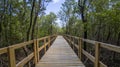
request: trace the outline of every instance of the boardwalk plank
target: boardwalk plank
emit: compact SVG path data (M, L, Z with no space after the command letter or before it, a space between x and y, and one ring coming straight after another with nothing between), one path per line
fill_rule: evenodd
M85 67L81 61L79 59L72 49L68 44L65 39L61 36L58 36L53 44L42 58L38 64L37 63L36 67Z

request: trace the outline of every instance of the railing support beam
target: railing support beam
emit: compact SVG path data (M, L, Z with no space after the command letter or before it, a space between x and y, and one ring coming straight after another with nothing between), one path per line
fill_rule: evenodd
M8 47L9 59L9 66L12 67L16 67L15 55L15 51L14 51L13 47Z
M37 49L36 51L37 47L37 44L35 38L34 41L34 54L35 66L37 63Z
M46 37L44 40L44 53L46 53Z
M39 44L39 40L37 38L36 43L36 48L37 58L37 62L39 62L39 50L38 52Z
M74 46L75 44L75 40L72 36L73 45L72 43L73 50L75 50Z
M94 67L99 67L99 61L100 49L100 43L97 43L96 41L95 48L95 63L94 61L95 65Z
M49 44L48 45L48 49L50 46L50 37L49 35L48 40Z
M82 59L82 39L80 37L78 40L78 44L79 48L78 51L78 55L81 61Z

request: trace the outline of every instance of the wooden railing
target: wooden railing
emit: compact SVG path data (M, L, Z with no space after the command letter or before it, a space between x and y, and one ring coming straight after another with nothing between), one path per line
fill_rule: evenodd
M49 48L52 41L53 43L54 39L55 41L56 35L51 35L53 36L47 36L42 38L36 39L21 43L10 46L3 48L0 49L0 55L7 53L8 53L9 61L9 66L12 67L22 67L32 59L34 59L35 66L38 62L39 60L39 53L43 48L45 53L46 51L46 47L48 46ZM19 48L21 48L29 45L33 45L34 47L33 46L34 51L35 52L33 52L26 57L22 60L16 64L15 50ZM39 47L39 42L42 41L43 39L44 41L43 45Z
M100 61L100 49L101 47L109 50L112 51L119 53L120 53L120 46L117 46L105 43L100 42L87 39L80 38L75 36L65 35L64 36L64 37L69 43L71 47L72 45L73 51L75 46L76 47L78 51L78 56L80 59L81 61L82 57L82 53L83 54L90 60L94 63L94 67L107 67L107 65L106 65ZM83 44L83 42L89 43L95 46L95 57L86 51L82 48ZM78 43L76 45L75 41L76 39Z

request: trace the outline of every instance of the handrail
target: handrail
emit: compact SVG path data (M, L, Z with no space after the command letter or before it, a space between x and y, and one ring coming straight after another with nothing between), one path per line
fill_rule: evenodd
M46 50L47 45L49 49L51 43L55 40L56 36L57 35L50 35L52 36L41 37L43 38L36 39L21 43L10 46L4 48L0 48L0 55L6 53L8 53L9 61L9 66L12 67L22 67L27 63L33 58L34 58L35 66L39 61L39 52L43 49L45 49L45 53L46 51ZM28 45L33 45L34 47L33 46L34 51L35 52L33 52L26 57L22 60L16 64L15 54L15 50L19 48L21 48L27 46ZM44 40L44 44L43 45L39 47L39 42L42 40Z
M99 60L100 53L100 49L101 47L115 52L120 53L120 46L117 46L109 44L96 41L82 38L74 36L68 35L64 35L64 38L68 41L71 46L73 46L73 51L75 46L78 50L78 56L80 59L81 61L82 54L83 54L94 63L94 67L107 67L107 65L106 65ZM91 44L95 46L95 57L93 56L89 53L83 49L82 48L82 42L90 43ZM77 39L78 40L78 44L77 45L74 41L74 39Z

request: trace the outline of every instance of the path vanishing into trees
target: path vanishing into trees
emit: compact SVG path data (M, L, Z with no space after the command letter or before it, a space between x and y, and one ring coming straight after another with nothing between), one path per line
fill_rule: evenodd
M81 62L77 56L74 52L69 45L62 36L58 36L52 45L42 58L38 63L36 66L37 67L85 67L82 62Z

